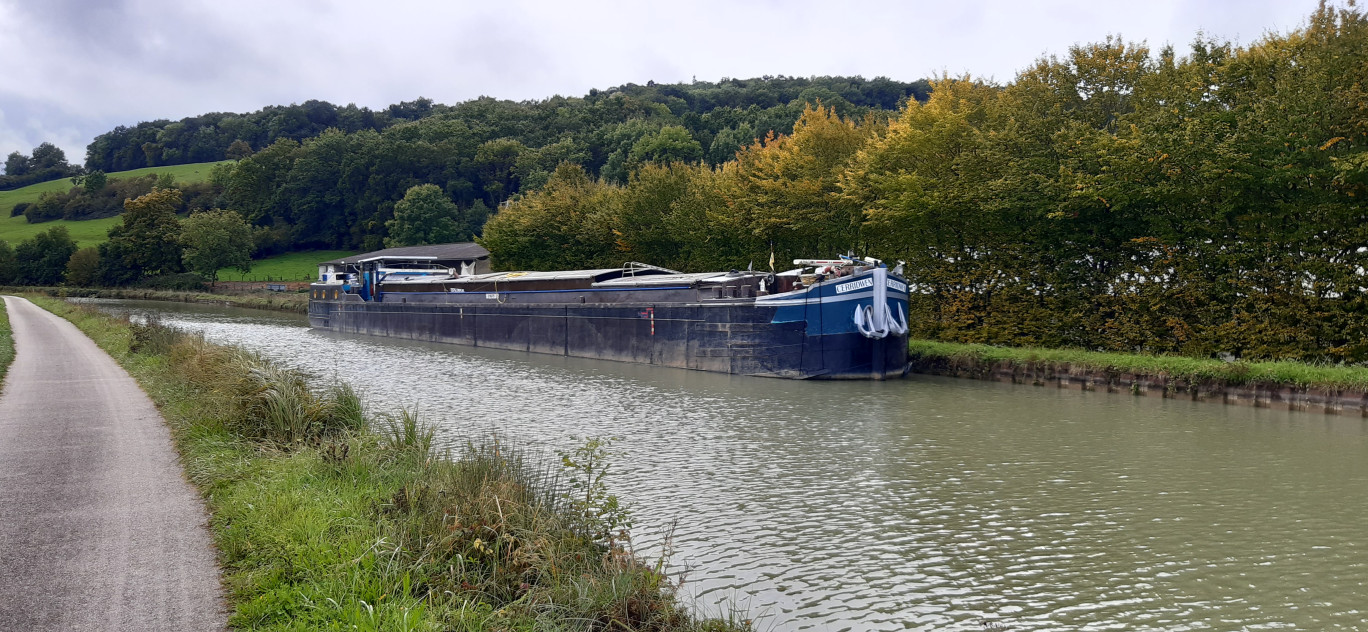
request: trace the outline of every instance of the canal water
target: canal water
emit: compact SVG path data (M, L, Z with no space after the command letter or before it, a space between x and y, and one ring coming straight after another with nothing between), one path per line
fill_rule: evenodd
M915 376L902 381L823 383L736 377L654 367L333 334L310 330L302 317L246 310L110 301L106 309L157 313L164 321L357 387L375 409L416 408L449 446L493 434L551 455L587 436L620 437L611 488L634 508L638 550L654 555L673 524L673 569L686 573L684 588L706 613L740 607L764 630L1368 630L1368 423L1364 419Z

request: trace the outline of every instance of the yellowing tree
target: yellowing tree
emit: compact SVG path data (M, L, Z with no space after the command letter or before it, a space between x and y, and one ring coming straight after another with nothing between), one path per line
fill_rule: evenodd
M779 261L795 257L828 256L851 249L864 249L860 237L861 209L849 199L840 195L839 178L851 159L873 136L876 127L869 119L860 125L819 104L805 108L790 136L770 136L739 151L734 165L730 167L734 185L728 199L737 224L763 240L773 244Z

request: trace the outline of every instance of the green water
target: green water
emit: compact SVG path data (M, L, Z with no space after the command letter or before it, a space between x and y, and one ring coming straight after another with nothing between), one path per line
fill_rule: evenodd
M178 305L117 303L119 309L157 310L170 322L357 385L375 408L417 407L451 445L494 430L519 443L552 451L588 434L621 436L614 490L636 507L638 550L657 555L674 520L672 567L703 608L742 607L767 630L1155 630L1368 629L1368 526L1368 424L1362 419L925 377L881 383L793 382L312 332L296 316Z

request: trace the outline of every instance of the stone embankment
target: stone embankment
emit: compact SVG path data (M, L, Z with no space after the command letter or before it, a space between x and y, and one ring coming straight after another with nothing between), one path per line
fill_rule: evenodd
M1077 367L1069 363L1052 362L982 361L969 358L922 356L912 358L910 372L916 373L1090 391L1099 391L1202 401L1275 409L1353 416L1368 417L1368 393L1360 390L1306 387L1284 384L1260 383L1234 384L1220 380L1206 380Z

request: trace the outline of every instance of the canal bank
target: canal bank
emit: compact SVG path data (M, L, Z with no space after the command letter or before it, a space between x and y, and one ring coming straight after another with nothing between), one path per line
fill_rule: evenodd
M1368 367L1317 365L1295 362L1228 362L1210 359L1093 352L1062 349L1013 348L914 340L909 343L911 373L1089 391L1098 391L1305 412L1368 417Z
M1071 349L1016 348L911 339L909 346L910 373L1088 391L1097 391L1306 412L1368 417L1368 367L1307 364L1293 361L1275 362L1228 362L1212 359L1120 353L1089 352ZM240 293L176 292L122 288L54 288L11 288L18 290L38 291L53 297L156 301L213 305L304 314L308 309L307 293Z
M229 624L241 629L451 629L484 630L558 629L747 630L745 621L696 618L675 595L673 582L655 566L635 557L618 531L627 515L600 484L606 454L589 443L566 451L575 465L565 478L503 442L485 443L473 435L451 460L432 450L432 435L409 414L366 415L359 397L345 387L319 389L300 373L240 350L217 346L153 323L138 325L52 299L34 297L36 303L73 321L130 371L164 410L191 479L205 496L213 516L211 522L235 611ZM567 481L578 474L592 481L572 494Z
M105 288L0 286L0 292L15 294L39 293L56 298L94 298L124 300L140 300L206 304L297 313L308 313L308 294L297 292L275 292L260 290L213 292L172 291L134 288Z
M712 613L740 603L766 630L978 630L987 622L1021 631L1108 628L1151 631L1206 628L1363 629L1368 572L1360 536L1368 511L1368 423L1348 417L931 376L884 382L813 382L747 378L638 365L312 331L297 315L191 304L100 302L109 312L151 316L214 341L241 346L311 373L360 385L368 401L383 409L416 408L439 429L434 443L455 448L496 428L511 441L551 454L583 436L619 436L613 490L634 508L634 547L653 556L664 541L673 549L671 573L688 571L684 590Z

